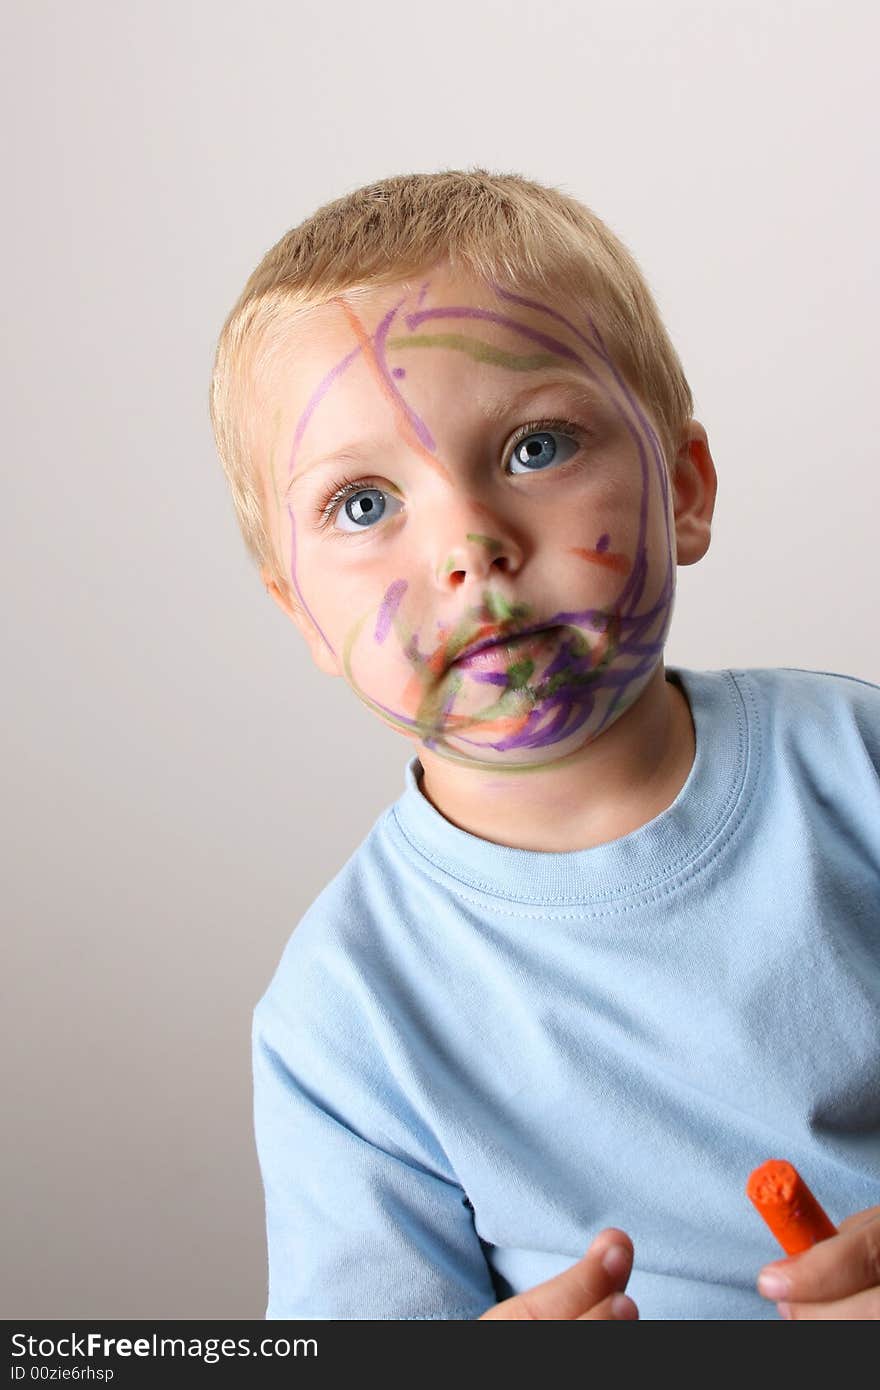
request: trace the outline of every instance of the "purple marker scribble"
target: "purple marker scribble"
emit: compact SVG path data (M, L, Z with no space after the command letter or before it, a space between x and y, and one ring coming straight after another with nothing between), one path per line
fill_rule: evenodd
M490 278L490 284L499 298L542 313L562 323L592 351L597 351L599 355L607 360L607 349L591 317L589 322L600 347L587 339L564 314L544 303L512 292L504 287L500 282Z
M596 351L611 371L624 396L650 440L655 459L664 507L668 517L668 478L656 434L646 416L621 375L592 316L586 313L594 339L600 344L598 349L568 317L546 304L511 292L498 282L492 279L491 284L500 298L543 313L561 322L583 343L592 351ZM614 403L637 442L643 466L642 441L615 401ZM675 560L670 537L670 548L669 557L670 569L674 568Z
M390 310L371 338L381 371L393 395L401 405L421 442L433 453L436 449L435 442L425 424L415 413L394 386L392 376L399 378L405 376L405 369L397 366L391 374L381 349L393 318L405 300L401 300L396 307ZM359 345L354 348L333 367L317 385L298 421L288 461L288 481L293 477L297 453L305 430L313 413L334 382L361 352L363 348Z
M487 670L476 669L468 673L469 679L476 683L491 684L501 686L506 688L509 683L508 675L504 672L495 672Z
M664 627L658 640L642 648L631 642L621 646L625 652L644 651L645 659L630 672L627 685L650 669L662 650L671 615L671 606L674 590L675 548L669 520L668 492L669 480L658 438L640 405L619 371L592 316L586 312L593 338L593 343L565 316L550 306L511 292L494 279L491 284L500 298L546 314L564 323L574 335L592 351L597 351L611 372L627 404L649 439L666 522L667 544L666 574L660 599L650 614L642 615L644 621L639 620L640 634L652 625L653 616L659 611L664 616ZM623 617L631 623L631 611L641 596L647 575L646 538L649 477L643 437L612 395L612 401L636 443L642 474L642 490L637 558L627 584L619 597ZM597 732L611 719L625 692L622 688L611 701Z
M610 536L608 533L604 533L598 540L595 548L598 553L606 552L610 544Z
M457 693L457 689L452 689L449 694L444 705L441 710L438 723L440 727L451 712L454 705ZM437 742L436 738L432 736L425 739L426 747L431 748L435 747Z
M395 387L388 367L385 350L385 342L394 318L405 301L405 297L391 308L380 323L373 340L376 364L390 391L397 401L413 428L421 444L432 453L436 452L436 444L426 424L416 413L405 398Z
M311 415L335 379L345 371L352 361L362 349L358 346L337 363L331 370L319 383L309 400L298 422L288 462L288 480L292 477L297 453L301 439Z
M546 314L560 321L583 343L592 351L596 351L611 371L625 398L651 441L652 448L658 468L659 481L664 505L668 512L668 475L662 459L656 434L640 406L621 375L591 314L585 311L595 342L591 342L569 318L550 306L529 298L512 293L497 281L491 280L491 284L500 298ZM675 561L674 554L670 548L670 563L673 568Z
M375 631L375 641L380 644L384 642L390 629L393 618L408 586L408 581L401 579L393 582L388 588L378 615Z
M621 639L621 629L626 626L638 637L652 625L656 613L668 619L671 611L665 594L648 614L607 617L592 610L557 615L557 619L577 620L580 626L589 621L594 628L601 624L610 630L609 643L598 667L591 667L593 653L577 654L573 639L562 640L558 651L532 689L535 706L520 729L508 737L491 743L459 735L460 740L474 746L504 751L518 747L537 748L546 747L572 736L587 723L593 714L598 691L608 688L615 693L609 707L616 705L636 682L651 671L662 648L662 639L643 645L636 641ZM620 653L641 657L630 670L609 669L608 662ZM552 679L564 675L551 692ZM608 717L607 711L599 730Z
M289 504L287 508L291 525L291 555L290 570L292 583L303 607L330 651L334 656L336 655L330 643L307 604L299 586L296 574L296 556L297 552L296 541L296 526L293 512Z

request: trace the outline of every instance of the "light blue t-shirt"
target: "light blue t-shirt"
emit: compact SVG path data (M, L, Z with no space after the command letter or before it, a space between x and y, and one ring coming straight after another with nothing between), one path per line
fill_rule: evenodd
M793 1162L835 1222L880 1201L880 687L851 676L791 669L695 671L667 666L689 699L696 732L696 761L676 800L654 820L614 842L571 852L527 851L492 843L453 826L422 795L418 758L405 763L405 788L301 919L254 1014L255 1131L266 1201L269 1266L268 1318L371 1319L475 1319L493 1304L569 1268L605 1226L622 1227L635 1243L634 1269L628 1287L644 1319L776 1319L776 1308L754 1290L758 1268L783 1254L743 1192L750 1170L772 1156Z

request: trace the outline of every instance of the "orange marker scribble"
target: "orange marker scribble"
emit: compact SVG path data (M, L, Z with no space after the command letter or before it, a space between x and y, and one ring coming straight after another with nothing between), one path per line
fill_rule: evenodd
M621 553L577 547L572 547L569 552L591 562L596 563L623 575L630 574L631 564L627 556Z
M434 650L426 657L423 668L414 672L403 692L402 699L405 710L417 706L421 699L425 674L440 676L453 659L453 653L451 639L451 627L439 626L439 642ZM500 629L496 623L488 623L478 629L470 640L475 641L497 636Z
M816 1243L838 1234L836 1229L792 1164L784 1160L772 1159L767 1161L750 1174L746 1187L746 1193L788 1256L795 1255L808 1249Z
M429 672L433 675L440 675L452 659L451 629L440 627L439 632L440 640L420 671L414 671L402 694L402 706L406 711L417 709L423 694L424 672ZM522 714L500 716L478 721L479 732L487 734L513 735L524 729L531 716L531 711L527 710ZM444 717L445 727L450 730L463 727L472 728L476 724L472 714L456 714L449 711ZM497 636L500 630L498 623L485 623L469 640L474 641Z
M450 634L451 629L442 627L439 629L440 639L434 650L426 659L425 668L431 675L440 675L451 659L449 650Z
M414 673L410 678L401 695L401 709L404 714L414 717L418 708L422 695L422 681L418 674Z
M328 302L339 304L345 314L354 333L362 349L365 361L372 372L380 391L384 395L392 409L399 431L404 439L440 476L448 477L448 471L422 443L418 438L397 396L384 376L378 363L371 338L350 305L340 295Z
M452 729L463 726L476 728L480 734L487 733L495 733L505 735L514 735L524 729L531 716L531 710L522 715L500 716L493 719L481 719L477 722L470 716L450 713L445 716L445 725Z

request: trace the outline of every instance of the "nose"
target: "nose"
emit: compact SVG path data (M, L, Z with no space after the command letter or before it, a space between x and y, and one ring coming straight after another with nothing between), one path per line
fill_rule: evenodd
M483 585L489 577L500 572L511 575L518 571L522 563L522 550L507 528L499 525L496 519L485 517L474 523L485 529L466 530L440 557L441 564L437 577L441 587L457 589L466 584Z

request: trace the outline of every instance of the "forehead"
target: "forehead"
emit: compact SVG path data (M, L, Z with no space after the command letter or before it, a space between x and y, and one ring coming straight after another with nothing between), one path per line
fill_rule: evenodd
M379 289L345 291L331 301L310 308L303 318L294 318L286 332L282 326L273 354L275 384L282 392L289 407L305 408L320 388L344 382L348 390L360 383L375 386L385 367L400 378L412 371L422 377L435 370L439 357L475 371L492 367L502 389L513 375L521 376L557 365L581 376L590 375L590 352L565 320L559 297L524 289L519 292L465 272L454 272L445 265ZM349 370L360 358L379 371Z

